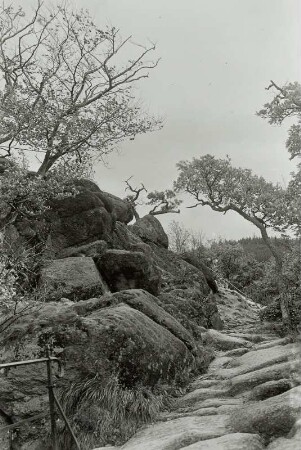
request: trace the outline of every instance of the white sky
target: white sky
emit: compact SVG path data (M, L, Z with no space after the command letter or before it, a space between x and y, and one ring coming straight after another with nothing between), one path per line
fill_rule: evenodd
M162 58L160 64L151 74L149 79L140 84L136 92L150 111L165 118L164 130L139 137L121 145L119 155L110 156L108 169L100 164L96 166L96 181L102 189L123 197L124 193L123 180L133 175L137 185L142 181L149 190L160 190L170 187L177 174L175 165L178 161L209 153L223 158L228 154L236 166L246 167L269 180L287 183L294 164L288 160L285 144L287 126L273 127L255 114L273 95L265 89L271 78L280 85L292 81L300 81L301 25L300 0L70 0L72 6L88 8L97 25L110 24L120 29L123 36L133 35L134 40L143 44L149 40L157 42L156 56ZM225 216L212 212L209 208L200 207L190 210L183 206L181 215L170 214L160 218L165 228L171 220L180 220L187 228L201 229L208 238L219 236L232 239L255 234L255 228L233 213Z

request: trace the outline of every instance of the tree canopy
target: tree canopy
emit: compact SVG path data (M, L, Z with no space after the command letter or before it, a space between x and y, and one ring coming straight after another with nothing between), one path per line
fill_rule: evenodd
M275 95L271 102L265 104L263 109L256 113L261 117L268 120L270 124L282 124L285 119L291 118L295 118L297 122L290 126L286 143L286 147L290 155L290 159L301 158L301 85L297 82L287 84L283 86L279 86L272 80L267 90L272 89ZM297 166L297 171L292 173L292 177L288 185L287 192L287 197L289 205L288 223L295 228L296 232L301 235L301 162Z
M288 138L286 142L286 146L290 155L290 160L301 155L301 85L297 82L287 84L283 86L279 86L272 80L270 84L267 88L267 90L273 89L275 95L271 102L265 104L264 106L257 114L261 117L268 120L270 124L276 124L281 125L285 119L289 118L296 117L297 123L291 125L288 134Z
M111 27L101 30L93 22L86 11L74 12L63 4L50 10L39 0L31 17L21 9L4 2L0 8L0 157L8 157L17 152L24 151L32 151L42 158L38 173L43 175L61 159L76 159L82 163L93 155L99 160L114 149L116 144L126 138L132 139L138 134L154 130L161 126L161 120L144 114L139 102L134 100L133 87L136 82L149 76L149 71L157 66L158 60L152 61L149 56L155 49L155 45L151 43L146 47L133 43L131 36L123 39L118 29ZM124 49L132 56L129 60L125 57Z
M286 219L287 207L285 195L285 190L278 185L268 182L262 177L253 174L251 170L247 169L233 167L230 158L224 159L220 159L208 154L198 158L195 158L191 161L182 161L177 164L179 175L175 185L175 190L187 192L197 201L192 207L200 205L205 206L209 206L212 210L224 213L231 210L241 215L242 217L251 222L260 229L273 228L280 231L286 228Z

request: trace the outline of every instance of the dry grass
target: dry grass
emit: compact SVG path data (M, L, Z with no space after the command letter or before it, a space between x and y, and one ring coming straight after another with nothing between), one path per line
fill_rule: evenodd
M82 447L86 449L109 444L114 445L120 445L132 436L140 425L153 421L162 409L169 406L170 402L169 397L166 392L156 393L145 387L140 386L130 389L126 388L120 384L116 376L112 377L105 382L96 376L93 378L73 383L62 396L62 403ZM62 425L61 432L61 448L68 450L74 449L68 432Z

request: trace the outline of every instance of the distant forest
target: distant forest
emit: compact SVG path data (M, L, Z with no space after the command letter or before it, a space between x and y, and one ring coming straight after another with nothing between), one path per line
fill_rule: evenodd
M236 241L234 240L225 241L231 243L237 243L241 245L246 253L250 254L255 257L258 262L264 262L268 261L271 257L270 251L266 246L262 239L256 236L252 237L242 238ZM296 241L296 239L278 238L275 237L271 239L276 247L284 253L286 253Z

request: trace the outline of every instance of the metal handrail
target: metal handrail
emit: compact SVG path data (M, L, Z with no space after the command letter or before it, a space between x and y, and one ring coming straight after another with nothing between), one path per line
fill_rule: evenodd
M54 361L58 363L59 372L58 376L63 378L64 374L64 369L62 364L59 358L51 356L48 357L50 358L41 358L32 360L20 361L12 362L10 363L0 364L0 369L8 369L14 367L25 365L29 365L49 361L49 360Z
M46 357L32 360L17 361L9 363L0 364L0 370L3 369L7 371L11 368L21 366L42 363L46 363L48 385L47 383L49 402L49 412L45 412L9 425L0 428L0 433L4 431L11 430L20 426L26 423L46 417L50 414L51 430L51 437L53 450L59 450L56 422L56 416L55 407L57 407L78 450L80 450L80 446L74 433L67 417L58 399L55 394L54 389L52 369L52 362L56 362L58 365L58 377L63 377L64 373L63 364L59 358L51 356L51 348L49 344L46 347Z

